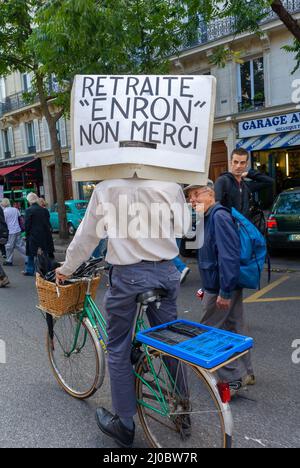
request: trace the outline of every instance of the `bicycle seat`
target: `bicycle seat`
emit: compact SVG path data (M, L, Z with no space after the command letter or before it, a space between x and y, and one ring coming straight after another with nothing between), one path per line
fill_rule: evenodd
M167 297L168 293L166 290L162 289L154 289L138 295L135 301L139 304L146 304L156 302L158 302L163 298Z

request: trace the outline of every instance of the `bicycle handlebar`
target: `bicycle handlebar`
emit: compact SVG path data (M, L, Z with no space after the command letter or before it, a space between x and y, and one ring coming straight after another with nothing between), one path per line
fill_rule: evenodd
M104 271L109 269L108 267L104 266L103 266L95 269L93 273L88 276L86 276L79 278L72 278L65 280L70 283L85 282L91 281L100 271Z

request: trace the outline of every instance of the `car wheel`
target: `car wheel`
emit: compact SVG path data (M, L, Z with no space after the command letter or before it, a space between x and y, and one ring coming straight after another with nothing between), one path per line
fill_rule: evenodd
M74 236L76 232L76 230L73 224L71 223L69 223L68 226L68 233L70 236Z

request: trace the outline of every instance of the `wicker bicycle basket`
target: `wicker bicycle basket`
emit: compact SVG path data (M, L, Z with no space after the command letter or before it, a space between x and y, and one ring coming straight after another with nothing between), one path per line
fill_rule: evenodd
M57 286L56 284L46 281L37 273L36 280L36 285L39 301L39 308L48 313L57 317L82 311L84 306L84 302L88 285L86 282L80 282L69 285L61 286ZM95 299L98 287L102 278L97 277L92 280L91 289L91 295L93 299Z

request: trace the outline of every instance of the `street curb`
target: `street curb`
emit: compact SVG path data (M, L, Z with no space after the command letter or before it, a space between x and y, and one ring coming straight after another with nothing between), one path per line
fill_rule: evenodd
M271 269L271 273L299 273L300 271L300 267L298 268L286 268L279 266L281 267L275 268L277 267L272 267ZM268 268L266 268L265 271L268 271Z

